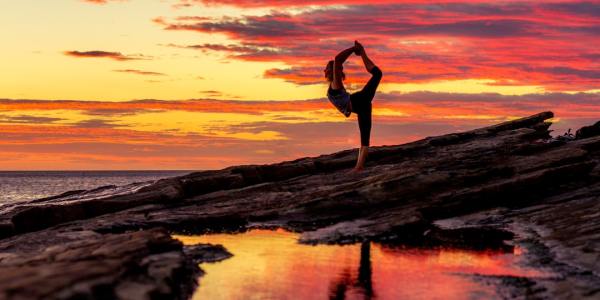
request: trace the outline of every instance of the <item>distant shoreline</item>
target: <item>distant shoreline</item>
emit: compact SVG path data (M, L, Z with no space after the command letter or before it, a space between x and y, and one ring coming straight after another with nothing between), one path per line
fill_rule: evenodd
M184 175L198 171L194 170L63 170L51 170L47 171L35 170L25 170L23 171L0 171L0 205L4 204L25 202L56 195L71 191L85 189L92 189L104 186L121 186L133 183L140 182L154 181L160 179Z

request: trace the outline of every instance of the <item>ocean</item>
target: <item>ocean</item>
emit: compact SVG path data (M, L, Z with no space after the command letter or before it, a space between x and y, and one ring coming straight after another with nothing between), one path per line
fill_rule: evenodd
M194 171L0 171L0 205L10 203L22 202L57 195L68 191L77 190L86 190L108 185L115 185L119 186L137 182L153 181L158 179L188 174Z

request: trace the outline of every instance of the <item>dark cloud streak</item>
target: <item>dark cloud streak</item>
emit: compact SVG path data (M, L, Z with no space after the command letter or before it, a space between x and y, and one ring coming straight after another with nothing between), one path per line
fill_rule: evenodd
M166 74L157 72L145 71L133 69L123 69L119 70L113 70L114 72L127 73L135 74L139 75L152 76L167 76Z
M151 58L143 55L123 55L122 53L118 52L103 51L97 50L91 51L65 51L64 54L68 56L78 57L85 58L107 58L119 61L138 60L147 60Z

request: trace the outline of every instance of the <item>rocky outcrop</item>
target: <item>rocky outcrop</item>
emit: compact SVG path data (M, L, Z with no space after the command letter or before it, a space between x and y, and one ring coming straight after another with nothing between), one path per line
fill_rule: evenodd
M587 138L591 137L598 136L600 135L600 121L599 121L594 124L589 126L585 126L576 131L576 138L579 139Z
M599 296L600 224L597 219L600 208L600 136L591 135L573 140L551 139L549 133L551 111L471 131L429 138L402 145L372 147L366 171L357 174L348 172L354 163L357 152L353 150L274 164L237 166L215 171L200 172L150 183L88 191L79 191L23 204L0 207L0 258L0 267L11 264L18 271L36 263L25 259L56 246L67 246L78 249L77 240L95 242L98 248L118 237L165 235L153 228L164 228L177 232L240 231L253 227L282 227L302 233L301 243L348 243L368 240L425 245L477 248L503 248L516 243L529 249L530 263L550 268L560 276L552 280L527 281L527 286L535 285L535 297L553 297L591 298ZM189 282L191 271L179 268L181 261L191 262L197 253L174 244L165 252L148 252L147 256L168 254L173 256L161 266L173 272L162 272L160 279L148 273L142 261L153 261L142 254L114 262L123 272L141 280L152 293L134 294L140 299L162 295L184 294L184 289L170 285L168 289L160 282ZM130 280L125 275L101 283L119 297L117 285ZM93 275L90 280L82 279L80 284L87 287L82 293L94 293ZM517 280L487 278L493 282L522 282ZM64 295L42 289L37 295ZM91 256L90 261L109 258ZM16 282L11 289L19 289Z
M130 299L146 299L183 298L191 292L194 276L198 271L197 266L189 263L181 251L181 244L175 241L163 230L149 230L138 232L119 234L101 234L83 231L77 232L47 232L46 238L51 240L42 240L34 235L24 235L3 243L0 276L0 299L113 299L117 298ZM34 243L46 243L48 247L34 247ZM51 239L60 239L60 244Z

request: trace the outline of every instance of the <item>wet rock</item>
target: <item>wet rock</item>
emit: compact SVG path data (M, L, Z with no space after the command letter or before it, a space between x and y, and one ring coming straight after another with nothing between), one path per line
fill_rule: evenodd
M424 238L426 238L426 243L434 246L441 246L459 248L482 250L489 249L501 250L513 253L513 246L505 244L505 241L512 240L514 236L512 232L491 226L477 226L475 227L467 227L451 229L443 229L434 227L424 233Z
M190 257L193 261L197 263L212 262L217 262L231 257L233 255L225 249L222 245L202 244L197 244L195 245L188 245L184 246L184 252L186 256Z
M503 299L539 299L539 300L551 298L546 289L535 281L525 277L511 276L480 275L478 279L482 281L495 284L501 286L499 293Z

